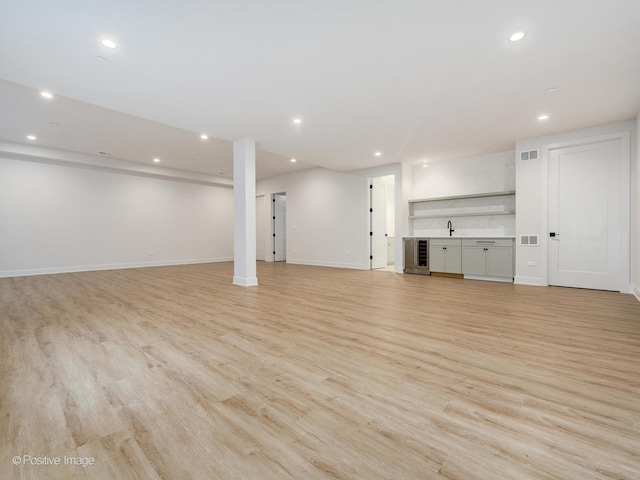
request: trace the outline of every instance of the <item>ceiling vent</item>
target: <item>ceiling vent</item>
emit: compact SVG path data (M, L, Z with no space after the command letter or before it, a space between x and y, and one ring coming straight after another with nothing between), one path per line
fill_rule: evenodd
M536 148L536 150L524 151L520 152L520 161L537 160L539 157L539 152Z
M537 235L521 235L520 238L520 245L523 246L538 246L539 244L539 236Z

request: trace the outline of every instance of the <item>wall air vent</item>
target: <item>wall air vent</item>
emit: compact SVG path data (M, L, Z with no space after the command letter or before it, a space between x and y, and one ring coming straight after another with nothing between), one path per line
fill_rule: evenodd
M536 150L524 151L520 152L520 161L537 160L539 157L539 152L536 148Z
M539 236L537 235L521 235L520 238L520 245L523 246L538 246L539 244Z

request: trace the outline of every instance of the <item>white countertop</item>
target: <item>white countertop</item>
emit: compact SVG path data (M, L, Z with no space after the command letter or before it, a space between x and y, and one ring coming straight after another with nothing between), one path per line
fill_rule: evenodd
M425 238L430 239L428 238L439 239L515 239L515 236L508 236L486 235L476 235L462 236L456 235L458 236L406 236L402 238Z

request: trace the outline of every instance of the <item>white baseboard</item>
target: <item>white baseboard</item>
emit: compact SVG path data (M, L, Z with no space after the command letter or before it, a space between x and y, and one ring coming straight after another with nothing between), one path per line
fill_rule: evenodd
M640 286L634 285L632 287L632 292L638 301L640 301Z
M464 277L465 279L474 280L491 281L495 282L508 283L513 283L513 278L501 277L482 276L476 275L466 275L465 273Z
M258 281L257 277L242 277L234 276L232 282L234 285L245 286L245 287L256 286L258 285Z
M189 259L165 261L124 263L118 264L85 265L66 267L54 267L38 269L15 270L9 271L0 271L0 278L54 274L84 272L90 271L113 270L135 268L184 265L207 263L216 263L220 262L233 261L233 257L217 257L219 258L197 259Z
M299 259L287 259L286 263L290 264L294 264L316 266L352 269L367 270L370 269L368 265L357 264L353 263L328 262L307 260Z
M546 286L539 277L534 277L516 276L514 279L514 284L528 285L535 286Z

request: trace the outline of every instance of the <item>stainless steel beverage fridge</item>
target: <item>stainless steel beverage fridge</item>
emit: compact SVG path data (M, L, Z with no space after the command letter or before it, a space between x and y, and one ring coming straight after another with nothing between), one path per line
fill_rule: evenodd
M426 238L404 237L404 273L423 274L428 275L430 274L428 252L428 239Z

